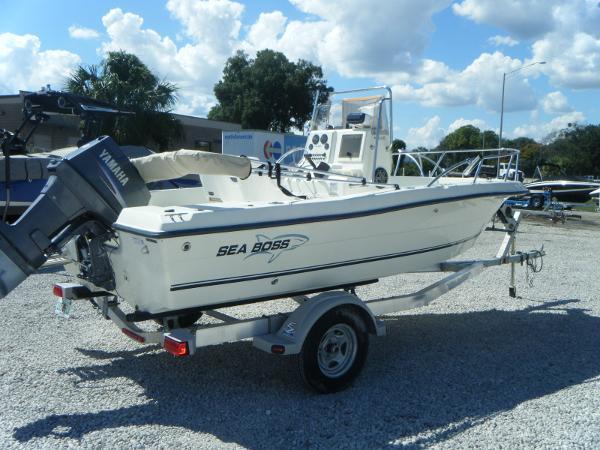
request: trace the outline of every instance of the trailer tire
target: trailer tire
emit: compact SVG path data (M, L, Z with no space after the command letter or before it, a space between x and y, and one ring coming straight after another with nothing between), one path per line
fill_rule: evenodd
M531 208L534 209L539 210L543 208L544 200L543 196L537 195L535 195L531 197L531 202L530 200Z
M328 393L337 392L347 388L359 374L364 365L368 351L369 337L365 321L354 308L342 306L327 312L313 325L304 342L298 358L300 373L306 384L320 393Z

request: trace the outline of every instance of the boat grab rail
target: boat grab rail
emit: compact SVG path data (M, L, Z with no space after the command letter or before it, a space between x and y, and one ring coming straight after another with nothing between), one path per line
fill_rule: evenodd
M453 171L463 166L467 166L463 172L462 177L468 176L475 168L475 173L473 177L473 183L477 182L483 166L486 161L495 160L499 166L502 159L508 158L504 174L501 178L505 180L518 180L518 174L519 150L507 148L499 149L471 149L449 150L439 150L419 152L404 152L400 151L392 154L398 156L393 174L397 173L402 156L407 157L416 165L421 176L425 176L423 168L423 159L433 165L433 169L428 173L435 178L427 185L430 186ZM476 156L472 158L467 158L456 163L447 168L442 166L442 161L446 156L456 154L474 154L475 152ZM428 155L439 155L437 159L430 158ZM508 177L512 170L512 175ZM439 174L435 175L438 170Z
M473 177L473 185L477 182L483 163L487 160L493 160L499 158L496 156L490 156L482 157L476 156L478 157L470 158L466 159L455 164L446 169L436 176L435 175L434 179L426 186L429 187L435 183L441 178L462 166L467 165L467 167L463 173L463 177L468 176L468 173L472 172L473 167L470 166L477 162L475 173ZM502 178L504 181L508 181L508 176L509 170L507 170ZM512 164L512 156L509 165Z

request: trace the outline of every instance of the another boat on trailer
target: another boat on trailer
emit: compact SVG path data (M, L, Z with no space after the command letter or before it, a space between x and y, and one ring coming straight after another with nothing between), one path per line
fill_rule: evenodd
M43 193L14 225L0 225L0 288L3 297L46 261L51 253L60 249L80 283L57 287L56 292L62 299L91 298L131 337L141 342L158 340L175 355L189 354L198 344L207 345L190 337L201 329L193 323L204 313L223 318L215 309L246 303L340 289L352 291L358 285L374 282L380 277L407 272L434 270L472 246L506 198L526 191L517 179L484 179L478 176L484 162L503 161L517 173L517 150L477 150L478 156L455 162L464 152L441 154L426 177L420 159L410 154L423 177L401 177L387 175L392 168L392 94L388 88L376 88L377 94L357 97L355 91L332 94L328 103L315 109L308 141L300 165L264 164L244 158L184 150L129 160L109 137L97 138L48 168L52 176ZM355 377L364 361L366 332L382 333L372 311L354 296L321 294L318 301L302 301L305 306L288 323L268 322L269 333L278 332L279 338L265 336L262 347L276 353L302 353L305 379L321 392L343 388ZM203 187L149 192L145 184L191 173L202 174ZM152 319L162 322L160 334L145 334L133 323ZM500 215L509 232L514 232L516 222L506 207ZM247 329L237 324L227 335L230 339L249 337ZM455 278L436 288L438 295L458 284ZM483 266L469 263L461 281ZM134 310L124 315L117 305L123 300ZM446 176L464 167L461 178ZM512 262L504 254L493 263ZM449 168L442 168L444 158L453 160ZM395 302L377 311L387 311Z
M545 191L549 191L552 197L561 202L576 203L584 203L590 200L592 193L596 190L600 188L600 182L581 180L573 180L562 179L558 180L544 180L532 182L525 185L529 192L533 194L543 195Z

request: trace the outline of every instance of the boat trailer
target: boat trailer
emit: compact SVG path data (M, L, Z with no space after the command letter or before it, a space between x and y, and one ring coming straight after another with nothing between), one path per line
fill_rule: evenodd
M353 286L321 292L313 296L303 295L291 296L300 305L291 312L245 319L238 319L215 309L201 311L219 323L197 324L187 327L169 327L165 325L154 331L144 330L121 309L119 298L107 292L95 292L85 285L77 283L57 283L52 290L57 297L56 313L68 318L75 300L88 300L99 310L104 318L111 320L129 337L142 344L157 344L176 357L192 355L201 347L252 338L254 346L266 352L279 355L298 355L301 376L309 386L321 393L335 392L347 388L361 370L366 358L369 334L381 336L386 334L386 326L379 316L426 306L439 297L478 275L487 267L510 264L509 296L516 297L515 270L518 263L539 272L536 261L546 255L543 249L524 252L516 252L516 235L522 212L514 212L510 207L504 206L497 212L503 227L494 230L504 232L505 236L495 257L488 259L445 261L421 272L450 272L444 278L414 293L363 301L356 294ZM55 266L65 261L57 257L48 264ZM176 318L178 311L171 314Z

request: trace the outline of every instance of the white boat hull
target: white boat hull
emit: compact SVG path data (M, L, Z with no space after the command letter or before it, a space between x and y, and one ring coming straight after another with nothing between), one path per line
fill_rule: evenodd
M184 209L169 209L170 222L163 219L160 226L147 225L145 229L133 222L143 220L139 207L124 210L115 227L119 232L120 246L109 253L116 280L116 293L134 306L138 311L153 314L192 308L209 308L335 287L352 285L399 273L417 271L454 257L469 248L507 196L522 190L516 183L482 183L389 191L340 199L308 201L280 205L260 205L224 211L189 212ZM146 225L151 221L150 216L165 215L162 208L147 207ZM191 226L197 214L204 214L197 229Z

